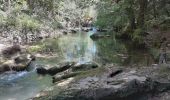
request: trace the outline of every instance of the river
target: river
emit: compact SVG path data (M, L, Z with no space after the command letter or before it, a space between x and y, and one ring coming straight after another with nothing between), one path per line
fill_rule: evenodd
M55 65L60 62L67 61L76 61L80 63L86 63L84 62L94 61L102 65L103 64L112 63L123 66L147 66L152 65L153 61L152 57L148 54L146 50L136 50L131 48L131 44L129 42L125 41L116 40L114 36L113 36L106 38L102 38L95 41L93 41L89 36L93 33L91 32L88 33L74 34L60 37L59 39L56 39L55 44L57 44L57 46L54 45L55 51L59 56L51 58L45 59L37 59L37 60L32 66L34 67L31 71L27 72L11 72L5 73L0 75L0 100L24 100L34 96L40 91L45 89L51 86L52 85L50 76L41 77L35 73L35 66L44 64L49 65Z

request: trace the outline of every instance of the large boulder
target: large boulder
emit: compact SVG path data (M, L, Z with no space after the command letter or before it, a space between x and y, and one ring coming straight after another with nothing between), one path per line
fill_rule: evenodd
M57 92L56 91L54 87L52 90L41 92L45 95L40 95L34 98L31 99L36 100L148 100L148 95L151 95L164 92L170 90L170 82L167 82L157 81L151 78L145 76L139 75L138 74L136 70L132 70L118 69L109 69L110 72L106 71L99 75L90 76L81 78L81 79L74 81L70 84L62 87L64 87L69 86L65 89L61 90ZM60 80L62 78L68 78L68 76L62 77L57 76L59 77L57 78L56 76L56 80ZM63 81L61 82L63 83L67 83L67 80ZM69 75L73 76L77 74L76 73L72 74ZM61 83L57 83L55 84L59 84ZM111 74L115 73L114 74L114 75ZM112 77L109 76L112 75Z
M80 89L69 89L65 91L62 92L55 97L53 97L53 100L88 100L144 100L141 98L145 98L147 100L147 96L150 92L150 94L162 92L170 89L170 83L162 83L158 82L145 78L145 80L141 81L142 80L135 79L131 80L120 85L116 85L105 87L102 86L98 87L94 88L96 87L90 88L91 87Z
M35 60L35 56L28 54L22 54L24 55L20 55L10 60L5 61L5 62L0 65L0 73L3 73L7 71L22 71L27 69L31 63L31 62Z

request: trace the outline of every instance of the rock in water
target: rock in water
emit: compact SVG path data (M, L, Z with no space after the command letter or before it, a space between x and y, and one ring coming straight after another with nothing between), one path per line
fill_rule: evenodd
M43 67L39 67L37 68L36 69L37 73L42 75L46 75L48 73L47 69L46 69Z
M96 63L94 62L86 62L88 63L81 64L77 64L72 67L72 71L85 71L97 68L100 66Z
M48 69L41 67L36 69L38 74L42 74L43 75L47 74L52 75L52 76L56 74L64 71L72 67L75 63L73 62L67 62L65 63L60 65L60 67L57 67L55 66Z
M21 55L17 57L13 58L15 59L5 61L1 66L0 64L0 73L3 73L7 71L12 71L10 70L15 71L21 71L26 70L33 60L34 60L36 59L30 56L27 56L30 54L25 54L27 55Z

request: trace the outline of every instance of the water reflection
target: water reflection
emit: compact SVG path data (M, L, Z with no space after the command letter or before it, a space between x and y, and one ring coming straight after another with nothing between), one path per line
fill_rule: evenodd
M63 37L58 40L59 46L60 49L63 56L65 60L70 61L77 61L81 63L91 61L94 59L95 59L95 55L97 51L96 45L95 45L94 41L93 41L88 37L87 33L84 33L80 35L73 35L65 37Z
M90 61L95 61L99 63L114 63L122 65L140 65L147 66L153 63L153 61L152 57L148 54L146 50L134 50L129 46L131 45L128 41L124 42L117 40L116 40L114 36L107 38L102 38L95 41L94 42L91 38L90 40L90 35L94 33L92 32L88 32L90 33L84 33L77 35L73 35L65 36L61 38L58 40L59 46L59 47L64 58L64 60L71 61L77 61L81 63L82 63Z

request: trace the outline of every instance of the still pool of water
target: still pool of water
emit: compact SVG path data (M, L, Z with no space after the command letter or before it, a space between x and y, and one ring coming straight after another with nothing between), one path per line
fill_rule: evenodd
M53 58L49 60L49 59L47 60L51 63L53 63L65 61L76 61L80 63L89 62L89 61L93 61L97 62L101 64L110 63L114 63L120 65L127 66L136 65L147 66L152 64L153 62L154 64L152 57L147 51L148 50L136 50L131 48L131 44L132 45L129 41L124 41L116 40L114 36L108 38L104 38L98 39L94 41L90 38L90 35L94 33L90 32L88 33L76 34L64 36L56 40L57 45L55 44L54 43L55 47L57 53L60 54L60 57Z
M76 61L80 63L82 63L86 62L93 61L97 62L101 64L110 63L114 63L120 65L128 66L133 65L140 65L145 66L149 65L153 63L153 59L152 58L145 50L141 50L137 51L130 48L131 43L125 42L125 43L115 39L113 35L113 37L99 39L95 41L93 41L89 36L93 33L89 32L89 33L85 33L79 34L69 35L61 37L52 42L56 42L55 43L51 45L56 49L56 52L61 56L48 59L37 59L39 60L34 63L39 64L56 64L63 61ZM36 73L34 69L33 71L27 72L13 72L5 73L0 75L0 100L24 100L36 95L38 92L52 85L51 78L50 76L46 76L41 78Z

